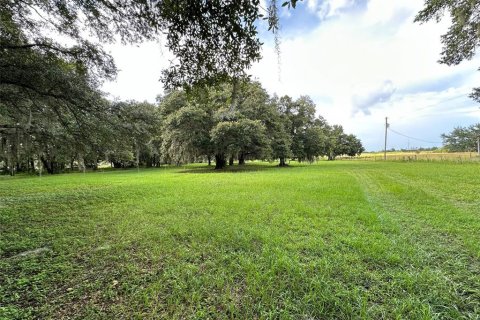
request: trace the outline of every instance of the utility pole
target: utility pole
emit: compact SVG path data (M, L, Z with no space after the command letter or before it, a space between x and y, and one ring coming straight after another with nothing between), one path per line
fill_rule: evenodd
M385 132L384 149L384 160L387 160L387 154L386 156L387 148L387 137L388 121L388 117L386 117L385 120Z

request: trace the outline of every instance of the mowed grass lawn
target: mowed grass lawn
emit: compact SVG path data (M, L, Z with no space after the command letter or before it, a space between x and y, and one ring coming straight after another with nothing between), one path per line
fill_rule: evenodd
M244 170L217 172L204 166L103 172L36 177L0 177L0 318L81 319L379 319L480 319L480 164L430 163L358 162L336 161L279 168L266 164L249 164Z

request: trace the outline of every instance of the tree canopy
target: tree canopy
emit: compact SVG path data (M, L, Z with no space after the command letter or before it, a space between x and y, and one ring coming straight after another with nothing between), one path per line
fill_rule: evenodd
M469 60L473 58L480 43L480 1L461 1L439 0L426 0L424 8L418 13L415 19L416 22L424 23L431 20L440 21L447 13L452 22L447 33L441 36L443 48L439 62L443 64L452 65L456 65L465 60ZM480 102L480 88L474 88L471 97L478 102Z
M449 151L454 152L458 152L477 151L478 144L478 139L480 139L480 123L478 123L467 127L457 127L453 129L450 133L442 134L443 143L445 148Z
M97 1L33 0L26 1L14 0L5 0L0 3L0 53L20 61L24 61L22 55L34 53L41 57L53 57L89 71L90 77L95 80L108 79L115 77L117 71L112 57L104 51L102 44L118 41L125 43L137 43L142 41L160 39L163 34L166 39L165 44L175 56L168 69L162 71L162 80L166 88L189 86L200 83L217 83L228 79L241 77L245 75L244 71L260 58L261 43L258 37L258 20L266 19L270 29L274 32L278 29L277 6L275 1L270 1L269 8L263 8L258 0L221 0L205 1L171 0L158 1L146 0L101 0ZM8 64L8 67L25 70L26 66ZM2 69L7 64L1 64Z

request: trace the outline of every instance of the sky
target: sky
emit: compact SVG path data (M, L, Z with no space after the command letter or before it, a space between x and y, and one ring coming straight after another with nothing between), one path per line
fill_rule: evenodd
M447 66L438 63L442 47L439 37L447 31L449 24L448 16L439 23L433 22L422 24L413 22L415 14L422 9L423 0L305 0L298 3L295 10L282 8L280 12L281 32L280 61L274 49L273 37L262 24L259 25L260 37L264 44L262 51L263 58L247 72L255 79L260 81L270 94L287 95L297 98L302 95L309 95L317 105L317 114L326 118L329 123L342 125L347 133L352 133L359 137L368 151L383 150L384 143L385 117L388 117L390 128L386 147L396 149L441 146L441 134L449 132L456 126L465 126L480 122L480 105L467 97L473 87L480 85L480 61L478 57L455 66ZM162 85L159 80L161 70L169 65L172 55L160 42L142 44L136 47L117 45L106 47L114 57L120 71L116 81L105 84L103 88L113 98L155 101L155 97L163 92ZM267 6L264 0L261 6Z

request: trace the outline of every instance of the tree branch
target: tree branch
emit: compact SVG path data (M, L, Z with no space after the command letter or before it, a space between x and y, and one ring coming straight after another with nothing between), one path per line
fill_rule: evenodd
M74 55L79 53L79 50L73 50L63 49L50 44L44 43L30 43L32 44L16 45L4 44L0 44L0 49L7 50L28 49L36 47L49 49L67 55Z

